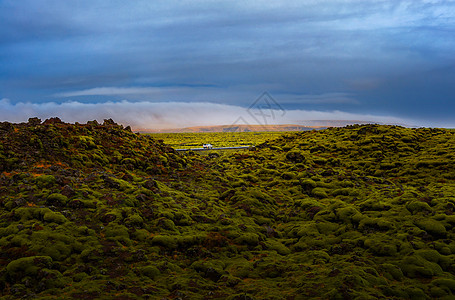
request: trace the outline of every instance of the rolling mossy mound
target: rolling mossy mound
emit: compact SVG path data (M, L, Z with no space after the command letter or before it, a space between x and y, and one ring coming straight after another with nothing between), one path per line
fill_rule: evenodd
M73 299L305 299L312 298L335 299L411 299L453 298L455 294L455 181L455 131L439 129L410 129L394 126L367 125L288 134L247 151L206 155L193 153L177 154L173 149L146 135L135 134L110 120L103 123L66 124L55 118L43 122L34 118L23 124L0 123L0 298Z

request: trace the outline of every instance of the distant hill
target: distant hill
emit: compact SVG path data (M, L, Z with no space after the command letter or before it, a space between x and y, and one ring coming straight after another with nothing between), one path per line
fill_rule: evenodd
M213 132L249 132L272 131L306 131L316 129L324 129L328 126L310 126L290 124L286 124L284 125L228 125L206 126L199 126L180 128L167 129L155 130L139 130L139 132L148 133L190 133Z

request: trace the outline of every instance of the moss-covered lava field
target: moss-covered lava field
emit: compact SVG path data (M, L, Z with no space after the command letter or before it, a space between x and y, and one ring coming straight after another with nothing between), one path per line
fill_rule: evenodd
M0 123L0 299L356 299L455 299L455 131L443 129L412 129L394 126L366 125L287 134L244 152L212 152L206 156L191 152L182 154L148 135L135 134L110 120L103 123L67 124L55 118L42 122L35 118L20 124Z

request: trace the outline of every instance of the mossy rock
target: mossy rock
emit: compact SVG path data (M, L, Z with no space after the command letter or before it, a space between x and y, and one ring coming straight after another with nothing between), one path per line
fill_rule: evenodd
M60 213L58 212L46 212L43 217L43 220L47 222L52 223L62 224L68 221L66 217Z
M364 245L374 254L380 256L395 256L397 253L397 245L391 242L391 241L376 239L378 238L369 238L364 241Z
M395 280L400 281L402 280L404 276L402 270L397 266L389 263L385 263L381 265L381 269L383 269L385 273L384 274L385 277L390 280Z
M336 212L337 218L344 223L351 223L353 222L357 224L360 218L356 217L358 218L354 217L357 215L361 215L361 214L356 208L352 206L347 206L349 207L345 207L337 209Z
M176 231L177 229L176 225L175 224L171 219L165 218L159 218L157 222L160 227L164 229L172 231Z
M320 250L316 250L314 251L309 251L308 253L308 257L313 260L313 264L324 264L330 262L330 255L325 251Z
M444 237L447 235L447 231L443 223L435 220L433 219L428 218L424 219L416 220L415 224L421 229L426 231L427 233L436 237Z
M367 230L382 231L386 231L394 229L394 224L391 222L382 218L368 218L368 217L362 219L359 224L359 230Z
M336 213L335 215L335 210L328 209L324 209L322 210L321 210L317 213L314 216L313 220L319 222L321 221L336 222L337 218Z
M422 288L414 287L407 287L405 290L406 294L408 295L409 299L424 300L429 299Z
M313 180L311 179L304 179L302 180L301 180L300 184L303 190L309 192L313 190L313 189L317 187L317 183Z
M439 287L448 289L453 293L455 293L455 279L445 278L437 278L432 281L431 284Z
M134 235L133 233L134 240L140 241L142 242L151 237L150 232L145 229L137 229L139 230L135 230Z
M313 196L321 199L329 197L328 196L327 189L318 187L312 190L311 193Z
M14 280L16 280L26 276L36 276L41 269L48 268L52 266L53 261L51 257L47 256L32 256L28 257L24 257L12 261L6 266L7 274Z
M371 199L373 200L368 200L360 204L360 210L363 211L385 211L390 209L391 207L390 205L378 200L374 199L375 200Z
M448 256L442 255L437 251L432 249L423 249L415 251L415 254L420 256L428 261L436 263L440 265L443 269L447 269L448 268L452 265L453 261L453 259Z
M126 219L126 223L129 224L136 226L141 226L144 222L143 218L140 215L136 214L132 214Z
M57 289L61 289L72 281L70 278L65 277L57 270L45 269L41 269L38 273L38 278L41 278L39 285L44 286L48 290Z
M152 245L162 246L163 247L169 249L176 249L178 244L178 240L176 236L164 235L155 235L151 241Z
M358 195L358 192L353 189L349 188L337 188L339 189L334 189L331 193L332 196L343 196Z
M341 227L340 224L328 222L319 222L315 225L318 230L322 235L333 234L338 231Z
M264 242L265 247L270 250L274 250L278 253L282 255L287 255L291 253L291 250L280 242L273 239L268 239L265 241Z
M47 205L60 206L65 206L68 202L68 197L59 193L53 193L48 196L46 201Z
M19 219L24 222L28 220L42 220L44 214L49 213L54 213L48 208L28 207L20 207L14 210L14 218Z
M150 265L140 268L139 267L139 271L142 275L147 277L151 279L155 279L157 277L161 275L161 273L159 269L156 266Z
M56 183L56 178L52 175L42 175L35 178L36 182L39 187L49 187Z
M9 226L4 228L0 228L0 238L8 236L13 235L19 232L19 230L18 225L14 224L10 224Z
M232 276L239 278L248 278L253 273L254 269L254 268L253 264L245 259L241 258L243 259L239 259L232 261L232 263L226 267L226 271Z
M286 159L294 163L301 163L306 161L306 159L303 153L298 150L290 150L286 155Z
M98 261L103 258L102 257L101 255L102 251L97 247L88 247L82 251L79 257L85 262L94 262Z
M258 244L259 242L259 237L257 234L253 233L243 233L233 241L239 244L254 246Z
M125 226L113 223L110 223L105 227L104 232L105 236L108 237L120 237L129 238L129 234L128 230Z
M222 275L226 273L224 270L225 266L224 262L220 260L213 260L209 261L196 261L190 266L199 273L200 273L202 277L209 279L216 282L220 279Z
M420 256L412 255L413 256L408 256L401 260L399 264L400 264L401 269L406 276L411 278L422 277L428 277L430 278L434 276L441 275L443 272L442 268L436 263L430 262L426 260Z
M431 212L432 210L428 203L421 201L412 201L406 205L406 208L413 214L420 212Z

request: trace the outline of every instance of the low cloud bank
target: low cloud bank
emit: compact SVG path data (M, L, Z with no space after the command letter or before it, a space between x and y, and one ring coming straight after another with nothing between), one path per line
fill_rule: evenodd
M270 124L295 124L312 125L311 120L351 120L393 124L417 125L423 126L413 121L389 116L380 116L356 114L339 111L326 112L320 111L296 110L284 110L257 108L249 109L238 106L210 103L195 102L133 102L127 101L96 103L83 103L75 101L60 103L51 102L45 103L34 103L26 102L12 103L7 99L1 99L0 104L0 121L19 122L25 122L31 117L37 117L43 120L52 117L59 117L62 121L74 123L75 122L84 123L91 120L103 121L105 119L111 118L118 123L131 126L134 130L147 129L155 129L178 128L196 126L243 124L259 125Z

